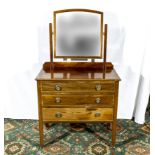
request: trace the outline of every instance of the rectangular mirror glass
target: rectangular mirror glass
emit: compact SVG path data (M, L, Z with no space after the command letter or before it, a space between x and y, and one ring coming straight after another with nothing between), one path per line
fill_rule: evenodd
M103 13L101 12L96 11L92 10L86 10L80 9L82 10L63 10L55 11L54 14L54 57L57 58L102 58L102 43L103 23Z

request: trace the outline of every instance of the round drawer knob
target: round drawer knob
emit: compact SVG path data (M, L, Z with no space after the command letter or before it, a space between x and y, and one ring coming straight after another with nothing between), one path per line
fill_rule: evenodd
M101 113L100 112L96 112L95 115L95 117L100 117L101 115Z
M62 114L59 112L58 111L55 115L55 117L60 118L62 117Z
M61 99L59 97L55 99L56 104L57 103L61 103Z
M97 104L101 103L101 99L100 98L96 98L96 102Z
M102 86L100 85L96 85L96 91L100 91L102 88Z
M56 91L60 91L61 90L61 86L59 85L55 85L55 89Z

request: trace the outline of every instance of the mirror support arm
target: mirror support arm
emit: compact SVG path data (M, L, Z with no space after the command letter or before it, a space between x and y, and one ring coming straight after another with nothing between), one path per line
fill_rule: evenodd
M109 25L105 24L104 31L103 36L104 34L104 59L103 64L104 62L103 66L104 64L103 69L104 67L104 74L106 71L106 63L107 49L107 36L108 26Z
M53 62L53 37L52 34L53 36L52 27L52 23L49 23L49 35L50 49L50 61Z

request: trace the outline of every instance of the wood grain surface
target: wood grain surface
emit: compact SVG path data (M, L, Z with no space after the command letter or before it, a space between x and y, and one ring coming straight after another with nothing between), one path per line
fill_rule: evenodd
M102 121L112 121L113 119L113 108L43 108L43 121L50 121L55 122L53 121L60 122L72 122L70 121L77 122L85 122ZM56 114L61 114L61 117L57 117ZM100 115L95 115L98 114Z

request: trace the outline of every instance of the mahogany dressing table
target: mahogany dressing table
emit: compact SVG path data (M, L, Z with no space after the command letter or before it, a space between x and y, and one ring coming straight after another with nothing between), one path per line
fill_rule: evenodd
M39 126L40 140L40 145L43 146L44 144L44 136L43 127L44 123L53 122L59 123L59 122L82 123L93 122L91 123L102 122L108 122L112 124L112 146L115 146L116 132L117 113L118 97L118 91L119 83L120 79L113 67L112 63L106 61L107 30L107 23L104 27L104 33L103 30L103 13L99 11L83 9L69 9L65 10L54 11L54 34L52 28L52 23L49 24L50 44L50 62L45 62L40 72L36 78L37 83L38 95ZM78 55L75 51L74 55L69 55L65 54L61 56L63 48L57 47L56 41L59 33L56 29L57 25L56 24L57 15L65 13L74 13L77 12L82 16L82 13L94 14L99 16L100 27L99 38L99 46L100 52L95 55ZM53 58L58 58L69 59L67 58L82 60L91 58L91 62L54 62ZM99 59L103 59L103 62L95 62L95 58ZM53 50L53 34L54 36L54 53ZM87 47L81 50L87 51ZM96 35L96 32L90 35ZM86 42L83 39L82 42ZM104 49L103 47L103 43L104 41ZM68 51L71 48L67 48ZM76 37L76 41L78 40ZM57 51L61 51L60 53Z

